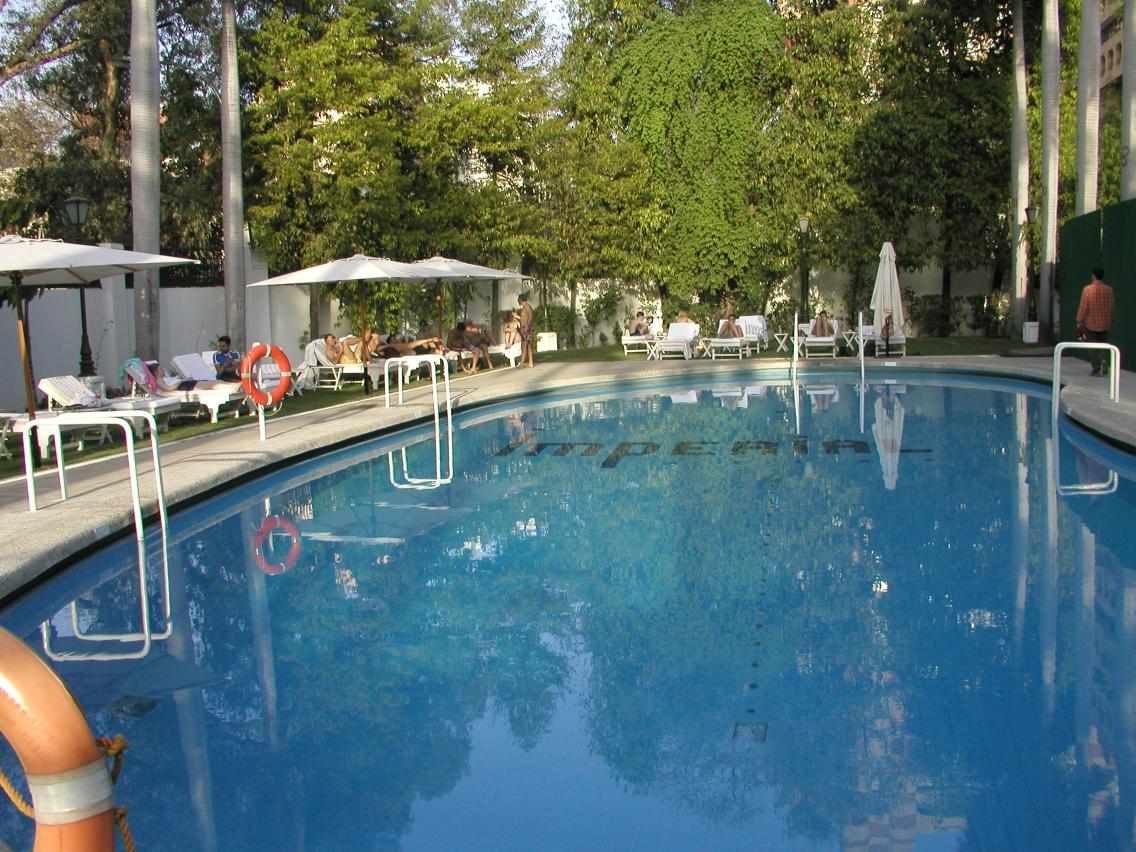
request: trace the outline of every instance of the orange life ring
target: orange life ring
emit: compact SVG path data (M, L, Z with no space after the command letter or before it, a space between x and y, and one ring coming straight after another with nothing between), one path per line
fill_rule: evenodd
M266 574L272 576L281 574L294 566L300 554L302 538L298 529L294 523L287 519L276 515L269 515L260 527L253 541L255 560L258 567ZM291 546L281 563L269 562L265 555L265 544L275 530L280 530L289 535L292 540Z
M113 852L115 846L114 797L109 770L82 713L64 684L34 652L8 631L0 628L0 658L3 662L0 683L0 729L11 745L26 772L37 824L34 849L38 852L49 850L85 850Z
M280 348L270 344L257 344L244 355L240 363L241 386L248 397L257 405L262 407L278 403L289 390L291 382L291 366L287 357ZM256 376L253 371L256 363L264 357L270 358L277 363L280 373L280 381L270 392L266 392L256 384Z

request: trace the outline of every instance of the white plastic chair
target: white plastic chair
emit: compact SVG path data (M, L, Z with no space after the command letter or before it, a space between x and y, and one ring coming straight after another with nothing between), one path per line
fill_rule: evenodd
M688 322L672 322L669 327L667 336L655 343L654 355L657 360L661 360L665 358L683 358L688 360L693 357L700 329L698 323Z

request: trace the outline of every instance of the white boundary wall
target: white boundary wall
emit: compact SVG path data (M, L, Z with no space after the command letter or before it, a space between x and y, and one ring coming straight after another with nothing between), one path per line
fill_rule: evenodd
M224 287L167 288L160 290L160 359L167 367L175 354L210 349L225 327ZM80 331L78 290L53 290L30 300L29 318L34 378L78 373ZM133 290L126 289L124 276L102 280L100 288L87 288L88 334L97 371L111 388L120 385L119 366L135 352ZM271 341L282 348L294 365L301 363L308 325L309 292L306 286L251 288L246 295L246 343ZM19 411L25 407L13 308L0 308L0 371L0 410ZM846 275L816 270L811 279L812 290L840 312ZM499 306L502 311L516 306L518 293L529 289L534 310L539 302L538 282L504 280L499 283ZM657 316L658 304L629 298L597 329L610 336L612 324L622 323L638 309ZM986 293L990 283L988 270L955 275L952 288L955 295ZM938 293L940 278L938 270L930 269L901 275L901 286L911 286L918 293ZM473 321L490 323L491 283L479 284L466 310ZM320 330L343 334L349 331L333 299L321 299ZM269 273L256 256L248 258L250 279L261 280ZM578 307L582 307L588 288L579 288ZM552 301L558 304L568 304L563 296ZM785 285L791 289L797 280L790 278Z

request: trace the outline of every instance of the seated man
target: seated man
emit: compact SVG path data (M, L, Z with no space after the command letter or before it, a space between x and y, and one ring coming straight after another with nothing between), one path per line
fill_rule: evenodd
M462 321L466 329L466 339L472 345L479 348L497 345L496 341L488 327L483 324L475 324L467 318Z
M476 373L481 354L481 350L468 341L466 334L466 325L460 321L451 331L447 337L446 344L446 349L460 353L473 352L474 356L471 365L467 365L465 357L459 357L458 362L463 372ZM488 353L484 355L488 360Z
M810 336L819 337L830 337L834 336L834 331L827 317L827 312L823 309L818 312L814 322Z
M231 348L231 338L225 334L218 338L217 345L217 350L213 355L213 364L218 381L240 382L239 368L241 357L240 352Z
M628 336L640 336L645 337L651 335L649 323L645 316L644 312L640 309L628 325Z

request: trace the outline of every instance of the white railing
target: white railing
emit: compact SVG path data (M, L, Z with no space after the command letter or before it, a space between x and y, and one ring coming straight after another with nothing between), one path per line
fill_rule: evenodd
M90 412L71 412L43 415L18 424L15 429L22 433L26 484L30 512L38 511L32 451L32 433L38 429L47 430L55 444L57 468L61 500L68 498L62 442L62 433L66 427L103 426L117 427L123 430L131 491L136 538L144 539L143 522L134 437L134 420L144 420L148 426L155 481L156 499L163 534L168 525L162 478L156 418L148 412L136 411Z
M1086 350L1105 350L1109 352L1109 399L1114 402L1119 401L1120 350L1115 345L1102 342L1074 341L1057 343L1053 356L1053 363L1051 405L1051 415L1053 422L1057 421L1060 411L1061 380L1062 368L1062 356L1064 352L1071 349Z
M385 405L391 407L391 371L392 365L397 374L397 403L403 404L404 375L417 368L425 365L430 367L431 392L433 407L435 469L433 477L413 477L409 475L405 448L401 449L402 481L397 478L393 452L388 453L388 467L391 484L397 488L431 489L452 481L453 475L453 447L452 406L448 362L443 355L429 354L388 359L384 365ZM443 474L440 401L438 390L438 375L441 371L445 394L447 453L446 470Z

